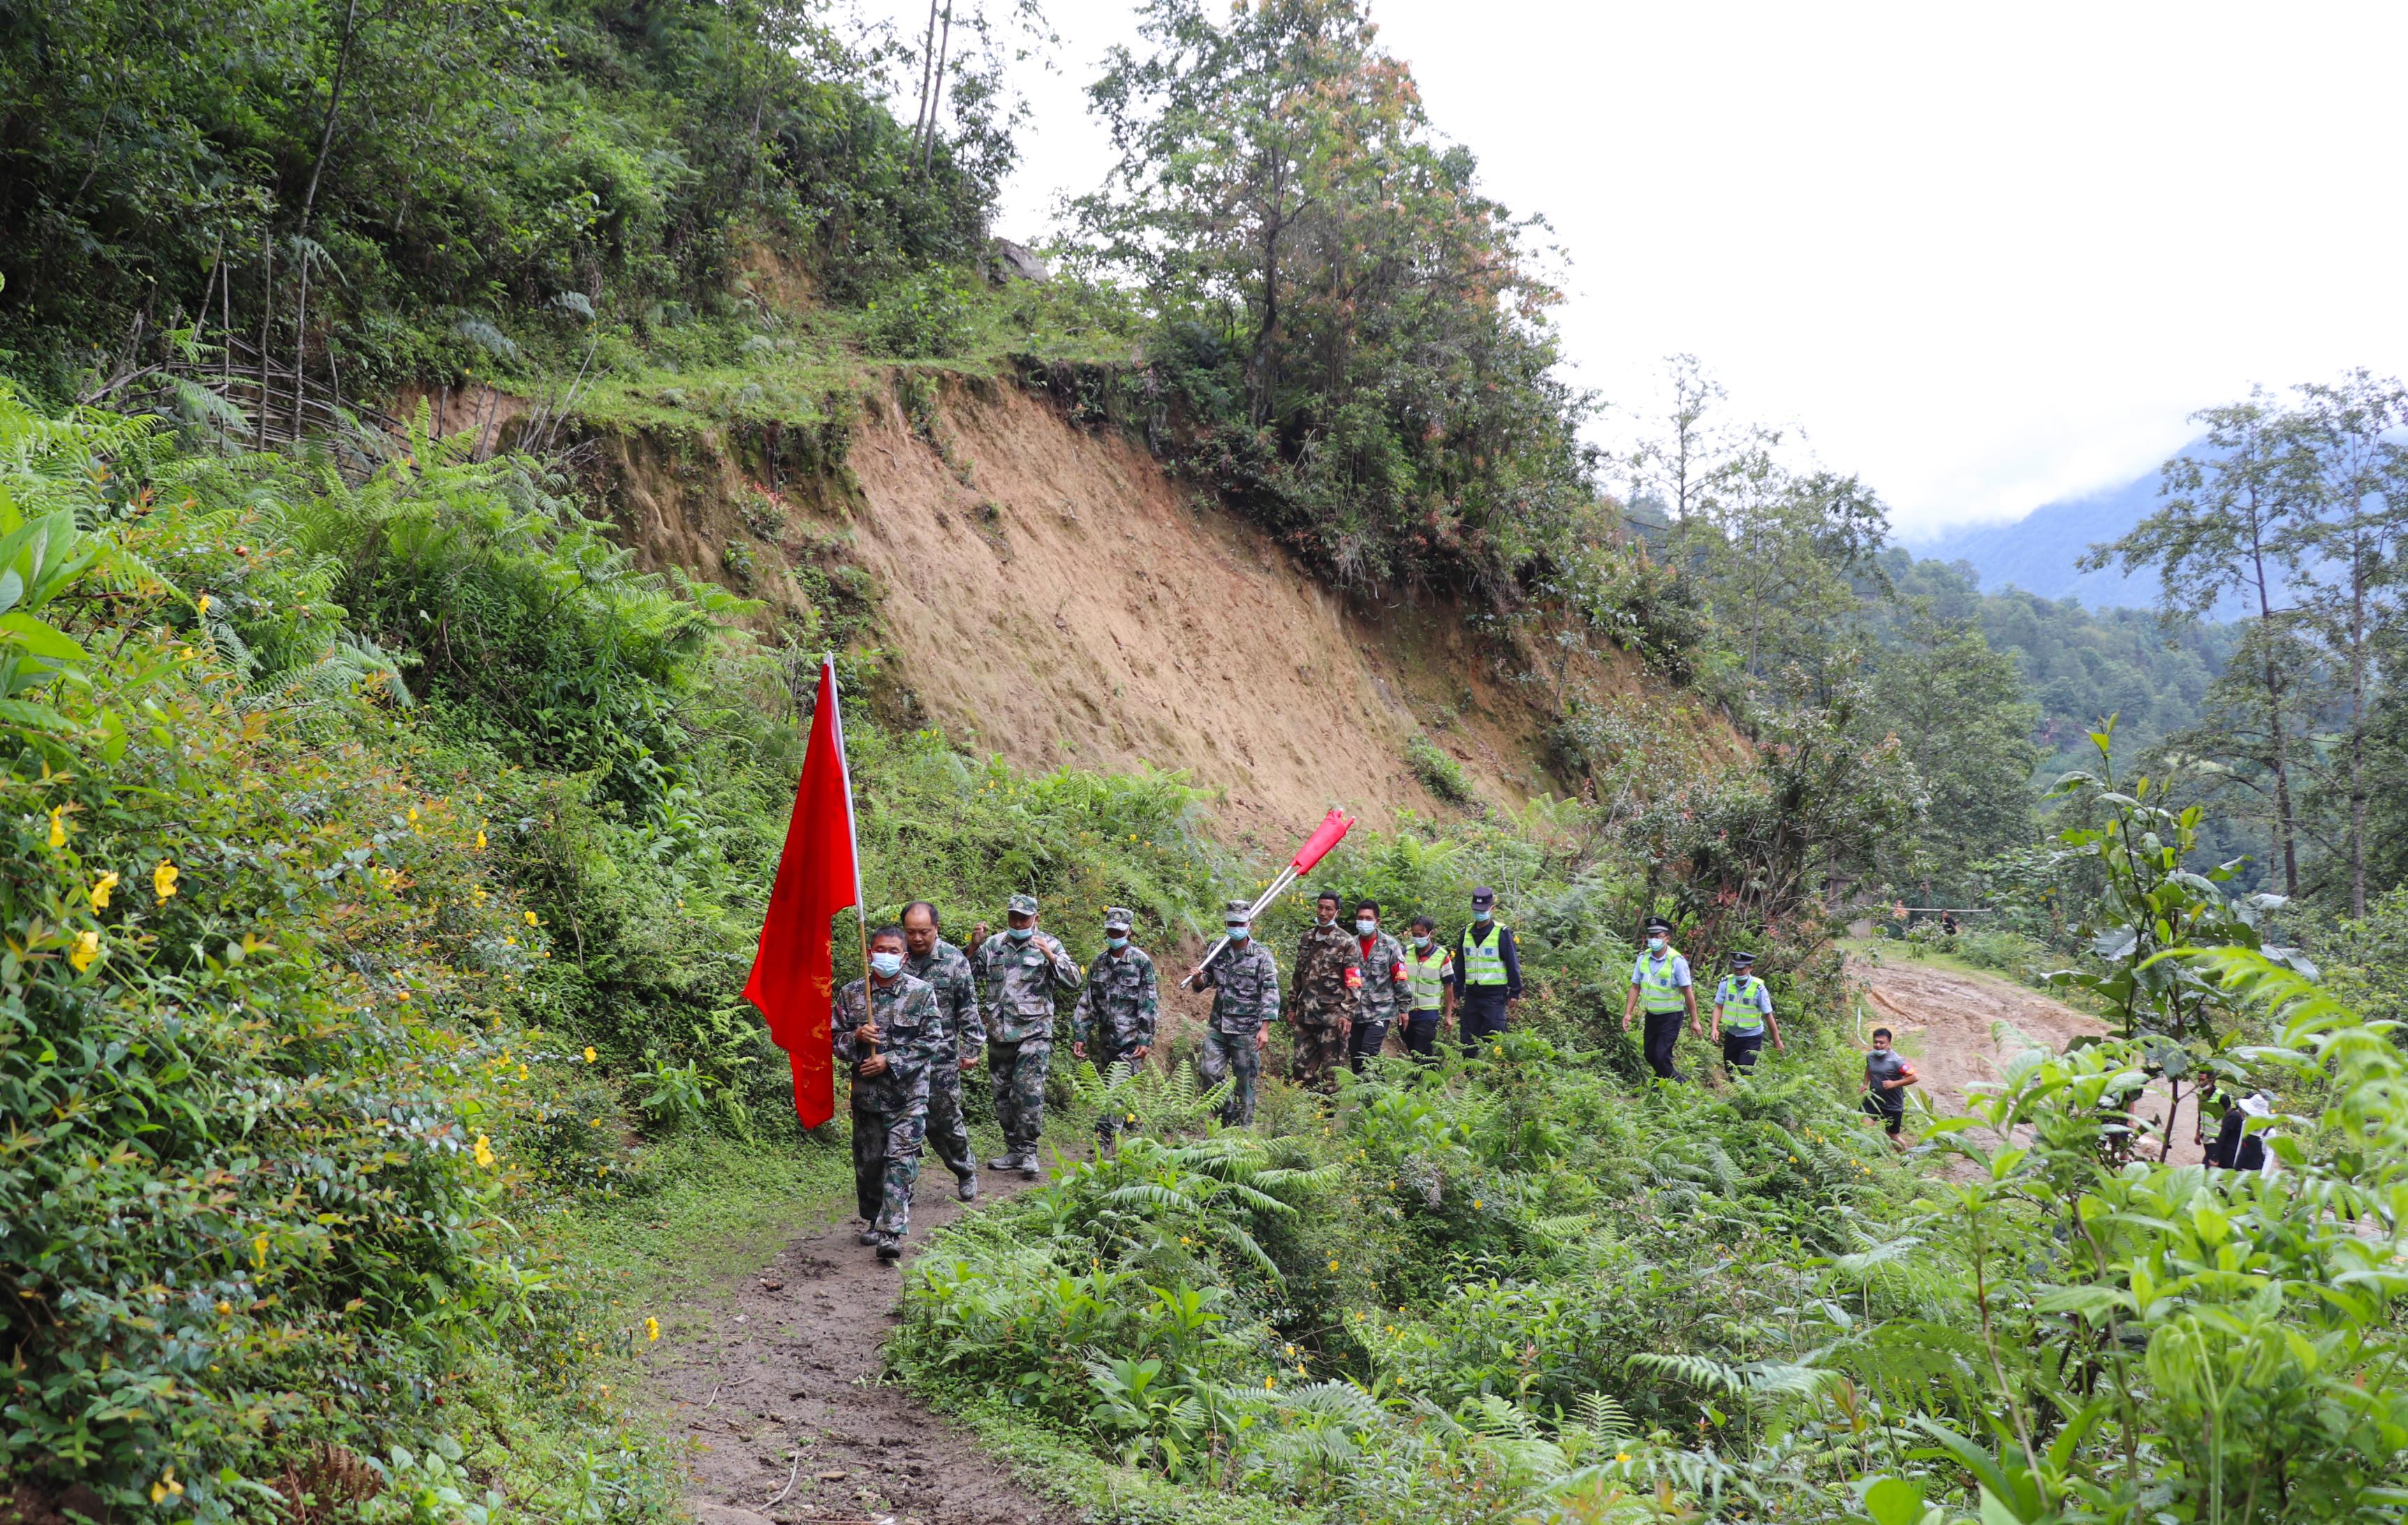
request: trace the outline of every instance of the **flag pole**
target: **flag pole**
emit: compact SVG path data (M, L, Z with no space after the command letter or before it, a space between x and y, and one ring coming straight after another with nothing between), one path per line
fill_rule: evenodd
M859 867L860 859L848 759L845 755L839 687L833 672L833 651L825 651L822 660L829 677L828 688L835 712L833 718L838 763L845 790L847 825L852 841L854 870L854 903L864 988L864 1023L875 1028L865 903L861 890ZM870 1053L876 1053L876 1040L870 1040Z

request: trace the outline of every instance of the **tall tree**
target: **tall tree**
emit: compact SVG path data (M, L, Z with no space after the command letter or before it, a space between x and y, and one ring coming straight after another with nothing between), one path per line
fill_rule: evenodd
M2118 541L2092 547L2080 564L2090 571L2116 562L2127 574L2149 565L2159 573L2160 608L2170 620L2200 618L2235 591L2250 599L2259 628L2247 670L2258 689L2251 708L2263 723L2265 747L2256 759L2271 778L2271 832L2286 894L2299 893L2297 756L2305 738L2294 689L2299 668L2286 655L2297 617L2290 590L2317 533L2315 462L2295 420L2275 406L2261 392L2245 401L2203 410L2193 420L2205 424L2204 449L2167 463L2161 477L2161 506Z
M2011 654L1991 648L1974 620L1937 619L1927 607L1914 607L1895 639L1875 651L1873 685L1876 713L1912 761L1928 796L1928 817L1885 864L1893 877L1940 882L1953 893L1967 883L1971 864L2031 839L2035 824L2032 777L2042 753L2030 739L2039 715Z
M2300 580L2304 619L2329 655L2340 691L2339 770L2347 815L2342 837L2351 916L2364 917L2368 899L2368 814L2375 773L2369 739L2378 666L2377 648L2399 614L2399 549L2408 520L2408 454L2391 435L2408 421L2408 390L2397 379L2375 379L2361 368L2336 385L2304 385L2293 428L2312 460L2315 522L2306 537L2312 552L2303 559Z

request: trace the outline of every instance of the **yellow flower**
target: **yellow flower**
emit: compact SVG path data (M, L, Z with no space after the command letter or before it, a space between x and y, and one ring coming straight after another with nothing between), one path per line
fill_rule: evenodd
M155 896L162 901L177 894L177 881L179 876L179 869L170 861L162 861L154 869L151 878Z
M232 1307L229 1302L221 1299L215 1305L215 1311L221 1315L227 1315L231 1313Z
M1616 1458L1617 1463L1628 1463L1632 1459L1628 1452L1618 1452Z
M529 1073L526 1065L523 1062L517 1066L517 1078L523 1082L529 1078Z
M656 1317L648 1317L645 1321L645 1330L647 1340L651 1342L656 1342L660 1336L660 1326Z
M195 615L206 616L211 605L211 597L204 593L198 596L195 602Z
M107 908L114 889L120 881L120 877L115 871L103 873L87 892L92 908L96 913Z
M49 813L48 845L54 849L63 847L67 839L63 819L63 806L53 806Z
M1266 1382L1266 1389L1275 1390L1276 1385L1275 1375L1267 1375Z
M162 1478L150 1485L150 1497L154 1505L160 1504L171 1495L180 1497L185 1491L182 1484L175 1478L172 1466L164 1473Z
M407 816L408 822L414 824L420 820L420 814L415 805L408 807Z
M1338 1259L1333 1258L1328 1261L1327 1264L1330 1271L1335 1272L1340 1269L1340 1262Z
M480 828L476 834L475 845L478 849L481 850L487 848L487 838L485 831Z
M1482 1199L1475 1198L1472 1204L1475 1210L1481 1209L1484 1204Z
M87 970L99 955L99 934L93 930L85 930L79 934L68 955L69 963L79 974Z
M596 1051L593 1047L589 1046L583 1049L583 1061L589 1064L596 1062Z
M476 1136L473 1154L476 1163L481 1167L490 1168L494 1166L495 1159L487 1135L481 1133Z
M268 1246L268 1238L264 1233L255 1237L252 1246L254 1268L258 1270L264 1270Z
M530 926L538 926L538 922L537 915L533 911L529 910L523 913L526 924Z

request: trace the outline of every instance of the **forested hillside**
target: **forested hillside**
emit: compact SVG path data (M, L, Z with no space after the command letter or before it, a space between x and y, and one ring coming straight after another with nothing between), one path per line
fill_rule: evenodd
M1998 596L1894 550L1876 486L1728 423L1694 362L1625 460L1589 447L1520 212L1498 204L1355 0L1151 1L1090 92L1120 159L1045 270L989 238L1030 13L938 4L919 36L860 42L820 8L580 0L21 7L0 40L0 1520L668 1521L717 1504L809 1525L807 1465L869 1519L908 1516L919 1463L896 1447L833 1457L781 1406L666 1408L665 1355L726 1360L735 1282L773 1296L772 1257L850 1220L848 1121L797 1131L783 1055L743 998L823 650L836 652L869 921L926 898L954 937L1027 892L1077 960L1100 956L1111 905L1173 978L1326 794L1367 816L1314 881L1456 935L1482 884L1517 932L1524 992L1503 1036L1298 1086L1282 1029L1252 1121L1226 1127L1195 1067L1204 1003L1168 992L1148 1063L1101 1072L1056 1033L1043 1186L1002 1181L849 1313L892 1333L880 1401L939 1408L1060 1515L1106 1521L1555 1522L1774 1518L1902 1525L2395 1520L2408 1504L2408 1385L2399 1381L2408 1096L2383 961L2408 934L2388 799L2395 389L2368 380L2218 414L2217 446L2118 549L2193 612L2285 556L2347 578L2225 639ZM1914 1099L1896 1147L1858 1111L1865 1017L1837 934L1862 905L1909 893L1982 899L2001 914L1953 955L2060 987L2104 1035L2010 1059L1955 1118ZM1750 1075L1691 1035L1660 1082L1624 1019L1629 969L1656 916L1708 987L1752 953L1782 1033ZM2173 1166L2176 1116L2259 1097L2277 1175ZM674 1429L767 1446L771 1475L704 1493ZM2272 846L2260 895L2217 850L2220 811ZM1291 897L1258 928L1284 968L1310 910ZM2043 800L2031 780L2051 746L2090 769ZM1110 1154L1088 1144L1105 1109L1139 1124ZM983 1157L995 1115L975 1070L965 1085ZM2115 737L2062 733L2130 700ZM2279 480L2288 518L2242 523Z

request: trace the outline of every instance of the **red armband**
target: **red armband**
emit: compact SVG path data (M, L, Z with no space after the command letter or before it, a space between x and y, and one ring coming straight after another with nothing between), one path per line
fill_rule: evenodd
M1345 978L1345 987L1350 990L1359 989L1363 982L1359 966L1349 966Z

